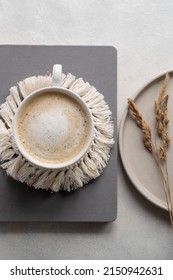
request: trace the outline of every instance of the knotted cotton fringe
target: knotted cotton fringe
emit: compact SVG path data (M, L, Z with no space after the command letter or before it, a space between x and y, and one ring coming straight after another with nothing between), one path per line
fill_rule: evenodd
M6 98L6 102L0 106L0 155L1 167L6 170L7 174L16 180L23 182L38 189L49 189L53 192L57 192L61 190L68 191L78 189L91 180L98 177L106 166L109 158L110 149L114 143L113 134L113 126L110 109L104 99L103 95L99 93L96 89L87 82L85 83L82 78L75 79L77 78L69 73L66 75L63 74L62 82L62 86L78 94L86 102L90 109L93 117L94 127L94 138L88 151L78 162L67 168L56 170L40 168L30 163L22 156L17 147L13 138L12 125L14 115L18 107L24 98L35 90L52 85L52 76L37 76L30 77L18 83L18 86L10 87L10 95Z

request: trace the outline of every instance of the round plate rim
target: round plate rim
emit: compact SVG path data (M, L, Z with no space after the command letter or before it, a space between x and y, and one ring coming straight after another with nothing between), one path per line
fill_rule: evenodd
M123 166L130 180L136 189L149 201L159 207L165 210L169 210L168 209L166 202L164 204L162 200L152 194L135 178L134 178L133 174L131 174L129 168L128 170L128 165L126 161L126 159L124 155L123 142L123 136L125 123L128 113L128 107L127 105L122 115L122 117L120 121L119 131L118 142L120 155ZM155 77L151 79L147 82L139 89L137 91L134 95L133 99L135 100L141 93L144 89L156 80L160 78L166 74L167 73L173 73L173 69L168 69L155 76Z

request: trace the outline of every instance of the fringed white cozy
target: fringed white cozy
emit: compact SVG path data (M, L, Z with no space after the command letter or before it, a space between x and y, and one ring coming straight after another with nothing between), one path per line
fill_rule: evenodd
M10 89L10 95L6 98L6 102L0 106L0 155L1 167L6 170L7 174L16 180L23 182L38 189L49 189L53 192L57 192L60 190L69 191L77 189L81 187L85 184L99 176L108 162L110 149L114 143L113 134L113 124L110 111L108 106L104 99L103 95L99 93L96 89L87 82L85 83L82 78L76 79L77 78L69 73L65 76L63 73L62 86L80 95L82 99L86 102L90 109L93 117L94 127L94 139L87 153L75 164L62 170L43 169L36 166L27 161L18 150L13 138L12 129L12 124L14 115L18 107L24 98L35 90L52 85L52 76L37 76L30 77L18 83L18 86L15 86Z

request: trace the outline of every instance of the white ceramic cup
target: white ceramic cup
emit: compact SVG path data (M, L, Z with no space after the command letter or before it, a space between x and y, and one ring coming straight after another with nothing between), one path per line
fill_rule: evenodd
M94 135L94 128L92 116L89 108L80 96L69 90L61 87L62 66L56 63L53 67L53 76L52 74L53 81L52 86L43 88L35 91L28 95L21 103L15 114L13 122L13 131L14 139L19 150L21 152L25 159L40 167L52 169L61 169L69 166L77 162L86 153L90 146ZM46 159L41 157L36 156L35 149L40 146L46 149ZM25 146L26 138L31 145L29 149ZM87 125L87 130L83 131L84 118ZM53 158L58 150L60 151L61 155L58 155L56 159ZM45 105L37 110L34 106L38 106L43 103ZM77 146L77 150L73 153L71 146ZM53 102L59 98L62 102L60 109L59 107L60 101ZM64 147L69 146L70 148L63 151ZM36 119L31 115L37 113ZM50 96L55 99L50 99L50 102L47 101ZM82 144L78 145L76 141L81 141ZM56 150L51 154L53 147ZM49 113L49 108L53 107ZM50 150L50 158L49 155L48 150ZM40 109L40 113L36 112ZM86 135L82 135L82 133L86 133ZM76 108L79 108L76 113ZM66 103L67 101L72 103ZM73 111L75 112L73 117ZM51 105L51 100L53 101ZM80 138L84 140L79 140Z

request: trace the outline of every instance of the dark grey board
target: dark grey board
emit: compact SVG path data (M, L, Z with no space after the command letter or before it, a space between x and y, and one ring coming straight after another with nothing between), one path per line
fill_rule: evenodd
M114 146L111 151L109 163L99 178L90 182L89 184L78 190L73 191L69 193L63 192L52 194L48 191L42 190L37 190L22 183L18 182L7 176L5 171L0 168L0 221L44 221L67 222L110 222L116 219L117 212L117 142ZM44 75L52 72L52 66L57 63L63 65L63 71L66 75L69 71L77 77L81 77L97 88L97 90L104 94L106 100L112 110L115 127L115 140L117 141L116 119L117 103L116 95L117 87L117 53L115 48L108 46L50 46L16 45L0 45L0 103L4 102L6 97L9 93L9 88L17 84L17 82L32 75Z

